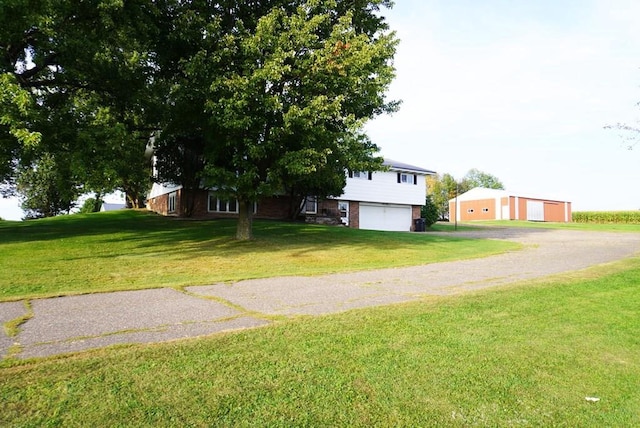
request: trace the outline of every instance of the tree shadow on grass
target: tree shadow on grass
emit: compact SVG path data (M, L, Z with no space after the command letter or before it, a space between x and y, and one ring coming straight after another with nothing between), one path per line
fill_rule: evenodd
M477 240L483 236L465 236L452 233L413 233L361 230L344 227L328 226L291 222L260 220L254 221L254 239L250 241L238 241L234 239L236 224L235 219L197 220L187 220L160 216L146 211L122 210L113 212L66 216L32 221L0 223L0 244L57 241L66 242L75 240L72 247L89 246L96 249L103 245L106 250L87 254L68 255L69 259L122 257L125 251L138 252L142 254L169 255L178 259L215 255L219 257L234 257L242 254L287 251L300 256L320 250L335 249L345 246L352 248L375 249L392 251L400 249L422 249L426 246L457 241ZM112 251L107 247L123 243L122 251Z

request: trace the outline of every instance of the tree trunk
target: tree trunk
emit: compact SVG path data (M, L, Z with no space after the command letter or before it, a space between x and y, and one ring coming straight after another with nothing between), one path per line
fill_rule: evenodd
M249 202L244 200L238 200L238 221L237 226L236 239L241 240L251 240L253 236L252 235L252 216L253 214L252 205L254 205Z

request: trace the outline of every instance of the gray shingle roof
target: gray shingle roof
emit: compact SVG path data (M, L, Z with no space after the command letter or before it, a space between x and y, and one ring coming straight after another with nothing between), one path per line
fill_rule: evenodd
M417 172L422 173L428 175L435 175L436 173L435 171L429 170L416 166L400 162L390 159L384 159L383 165L387 166L395 170L398 170L410 172Z

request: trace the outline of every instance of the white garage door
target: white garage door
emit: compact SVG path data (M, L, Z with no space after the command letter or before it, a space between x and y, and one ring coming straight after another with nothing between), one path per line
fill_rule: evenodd
M526 208L527 206L527 221L545 221L544 214L544 202L540 201L527 201Z
M361 203L359 213L359 225L361 229L392 231L409 231L413 220L411 206L396 205L364 204Z

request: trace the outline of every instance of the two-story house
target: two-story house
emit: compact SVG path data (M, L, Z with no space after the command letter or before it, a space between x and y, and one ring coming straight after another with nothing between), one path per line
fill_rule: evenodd
M424 203L426 195L426 176L435 174L435 172L419 167L386 159L384 164L389 170L376 172L360 171L349 172L343 194L339 197L320 200L312 196L308 197L304 203L301 214L310 222L340 223L354 228L395 231L409 231L414 229L414 220L420 217L420 208ZM187 203L187 197L191 197L192 215L199 218L207 217L211 218L232 217L237 215L238 207L236 201L220 199L213 190L202 190L187 196L179 186L154 184L147 201L147 208L164 215L177 215L182 212L181 205ZM260 200L254 207L254 218L285 219L290 215L291 201L283 195Z

